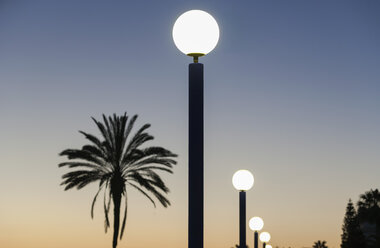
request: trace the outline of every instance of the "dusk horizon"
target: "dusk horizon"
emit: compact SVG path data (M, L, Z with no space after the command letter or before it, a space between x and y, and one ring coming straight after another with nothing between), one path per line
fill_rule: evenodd
M110 200L108 232L105 234L104 191L100 192L91 217L92 202L99 189L121 187L112 196L121 199L119 235L124 231L123 238L116 245L121 248L144 248L149 247L188 248L189 180L189 64L193 63L193 58L182 53L173 40L172 27L180 15L190 10L201 10L210 14L218 24L220 36L214 49L204 56L197 58L204 68L204 146L204 248L235 248L239 243L239 191L234 188L232 178L235 172L242 169L252 172L254 179L253 187L246 191L246 241L249 248L254 248L254 233L249 227L249 220L256 215L264 220L263 231L270 232L271 238L268 243L274 248L312 248L316 241L326 241L327 248L342 248L351 198L357 222L366 239L370 217L366 215L363 195L380 189L380 14L380 2L368 0L272 1L198 1L168 0L162 1L108 2L100 0L32 1L0 1L0 107L1 119L0 193L3 197L0 206L0 248L95 248L112 247L114 227L114 202ZM80 174L69 174L78 168L69 168L74 149L85 149L90 143L102 151L87 147L102 160L89 160L98 172L82 189ZM147 134L133 144L133 135L148 122ZM153 186L146 185L134 169L141 165L145 155L147 159L141 175ZM128 195L128 215L123 229L124 197ZM98 124L111 125L118 123L106 136ZM114 183L113 172L127 188ZM101 142L89 140L85 133L95 135ZM122 125L133 126L129 137Z

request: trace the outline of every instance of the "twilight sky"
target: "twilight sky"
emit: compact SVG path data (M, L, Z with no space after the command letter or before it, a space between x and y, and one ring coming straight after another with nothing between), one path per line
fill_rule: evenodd
M94 221L90 217L91 201L97 185L80 190L63 191L60 177L67 170L56 167L62 159L57 154L65 148L79 148L86 143L78 129L98 134L90 117L100 118L101 114L124 113L139 114L138 124L152 123L150 131L156 138L154 142L170 149L180 155L173 175L163 176L171 191L169 197L172 203L171 208L153 207L147 199L131 189L126 234L119 246L127 248L165 247L170 248L187 248L187 65L192 60L179 52L172 41L171 30L177 16L190 9L202 9L213 15L221 28L220 42L214 51L199 61L205 64L205 248L229 248L238 242L238 194L231 184L232 173L243 168L252 171L255 177L255 185L247 194L247 217L260 216L264 219L264 229L272 234L272 246L310 247L317 239L326 240L330 248L338 248L345 208L349 197L356 201L365 190L380 187L380 14L380 2L373 0L289 0L147 1L53 0L47 1L0 0L0 196L0 246L10 248L65 248L69 247L96 248L111 246L111 235L103 232L103 214L101 204L97 205ZM253 246L253 234L248 232L248 245Z

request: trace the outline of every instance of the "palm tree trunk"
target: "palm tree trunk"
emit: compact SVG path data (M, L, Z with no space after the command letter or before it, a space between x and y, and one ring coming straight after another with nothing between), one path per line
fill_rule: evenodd
M121 192L119 191L117 192L113 192L112 196L113 200L114 208L114 223L113 242L113 248L116 248L117 246L118 238L119 234L120 218L120 214L121 196Z

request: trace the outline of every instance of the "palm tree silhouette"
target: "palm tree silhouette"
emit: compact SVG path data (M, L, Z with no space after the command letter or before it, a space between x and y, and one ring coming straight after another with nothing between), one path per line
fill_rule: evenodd
M363 220L369 221L372 222L376 222L376 220L379 224L380 216L380 193L378 189L372 190L365 192L365 194L360 195L360 198L357 204L358 206L358 211L359 217Z
M380 193L378 189L372 190L365 192L365 194L360 195L360 198L357 204L358 208L358 215L362 230L366 239L367 247L380 247Z
M164 148L155 146L140 148L144 143L155 138L146 132L150 124L143 125L133 136L129 137L132 129L137 118L137 115L133 116L129 121L126 112L123 116L112 115L107 118L103 113L103 123L92 118L100 131L102 136L102 140L91 134L80 131L91 144L83 146L81 149L67 149L58 154L61 156L67 156L67 159L72 161L60 163L59 167L75 168L77 170L66 173L62 177L63 181L60 185L65 185L65 191L74 188L80 189L93 182L99 182L99 189L92 202L91 209L91 217L93 218L94 207L97 197L103 189L104 192L105 233L110 226L110 221L108 216L112 199L114 210L113 240L112 247L116 248L120 230L120 239L122 239L126 223L128 198L127 197L127 186L134 188L145 196L156 206L154 199L155 198L165 207L169 206L170 202L164 195L170 191L157 173L157 171L161 171L172 173L172 166L177 163L173 158L178 156ZM120 215L121 201L124 196L125 207L121 230L120 229Z
M312 247L315 248L328 248L326 244L326 241L322 241L318 240L317 243L316 241Z

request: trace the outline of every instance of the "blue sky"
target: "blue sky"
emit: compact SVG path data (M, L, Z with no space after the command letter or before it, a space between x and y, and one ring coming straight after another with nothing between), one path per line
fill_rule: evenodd
M179 153L179 164L174 175L165 177L172 191L170 197L174 205L166 210L147 207L145 215L136 207L134 216L132 200L130 225L129 240L124 243L126 247L136 247L138 233L142 232L139 225L149 213L157 223L164 217L177 239L156 241L162 246L179 247L186 245L187 157L187 64L192 61L176 49L171 36L172 25L179 15L190 9L202 9L213 15L220 26L221 34L219 43L215 50L200 60L205 66L205 216L207 247L229 247L237 242L237 195L230 184L233 172L241 168L250 169L257 182L248 197L248 215L261 215L273 237L273 244L298 247L309 246L317 239L324 239L334 247L338 247L345 206L349 198L357 199L358 195L371 188L379 188L380 136L380 32L379 1L322 0L318 1L178 1L10 1L0 2L0 107L1 119L0 193L5 196L5 204L0 207L0 220L5 212L16 215L16 200L35 195L30 202L37 209L60 209L65 217L64 206L69 204L83 220L66 225L93 228L88 234L99 233L86 247L108 244L110 237L102 234L102 225L90 222L88 212L93 189L82 192L66 192L58 185L63 171L55 166L61 159L56 155L64 148L81 146L85 142L76 130L96 131L89 116L99 117L103 114L121 113L140 114L139 125L149 122L157 143ZM24 226L13 219L0 223L0 229L8 230L9 235L0 234L0 242L12 247L24 247L24 242L43 248L40 239L31 237L22 241L7 225L16 224L25 232L33 227ZM150 204L135 194L136 206ZM45 202L46 194L55 196L53 202ZM154 226L145 232L158 232ZM57 229L55 235L65 232ZM150 247L148 242L140 247Z

